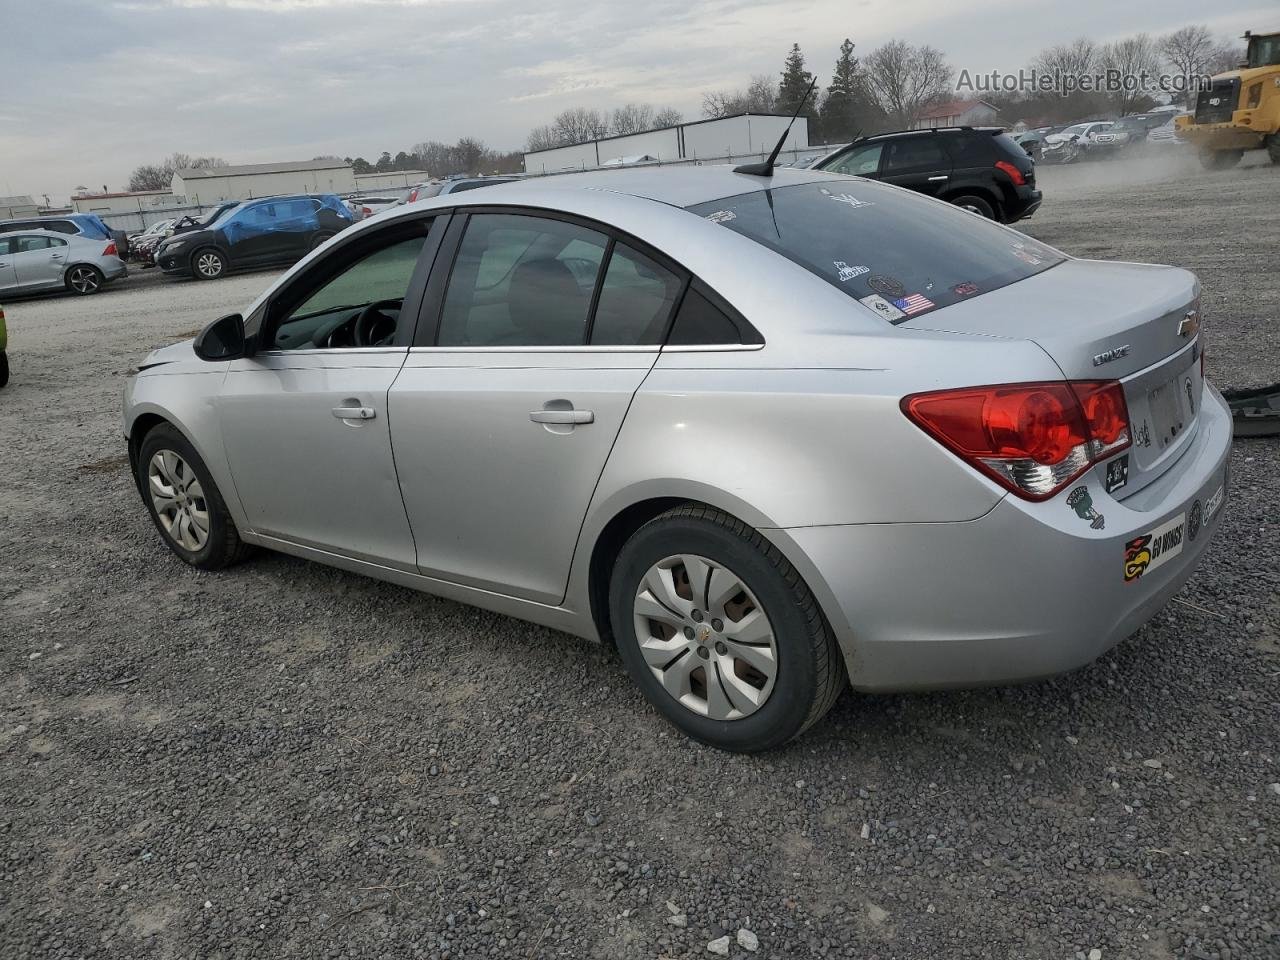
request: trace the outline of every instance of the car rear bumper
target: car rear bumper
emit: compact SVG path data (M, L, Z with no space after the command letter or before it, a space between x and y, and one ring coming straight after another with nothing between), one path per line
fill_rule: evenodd
M1233 432L1228 408L1217 392L1207 387L1195 442L1161 478L1121 502L1107 494L1096 469L1048 501L1036 504L1008 495L983 517L968 522L854 525L796 528L774 532L816 591L844 650L852 685L859 690L882 691L978 686L1043 678L1085 665L1145 624L1179 591L1198 566L1225 508L1227 459ZM1163 552L1135 577L1134 540L1174 523L1181 516L1183 533L1176 546L1166 537ZM1088 489L1094 509L1104 520L1100 530L1066 503L1070 491L1082 486Z
M1008 206L1009 222L1014 222L1031 217L1038 209L1042 202L1042 194L1040 190L1029 187L1015 188L1015 198Z

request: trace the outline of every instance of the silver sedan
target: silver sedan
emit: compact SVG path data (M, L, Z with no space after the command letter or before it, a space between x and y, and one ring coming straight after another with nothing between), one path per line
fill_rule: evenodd
M0 294L24 294L64 290L77 295L87 295L99 292L106 283L127 275L127 267L121 259L114 241L41 229L0 234Z
M410 204L345 232L300 262L243 312L213 321L199 337L152 353L125 389L124 431L140 494L168 547L190 565L218 569L263 546L615 644L635 681L658 710L691 736L730 750L762 750L785 742L819 720L847 684L869 692L988 684L1048 676L1087 663L1150 619L1193 573L1224 511L1231 423L1221 396L1203 380L1198 281L1180 268L1075 260L1022 234L896 187L818 172L778 169L771 177L703 167L604 172L537 179Z

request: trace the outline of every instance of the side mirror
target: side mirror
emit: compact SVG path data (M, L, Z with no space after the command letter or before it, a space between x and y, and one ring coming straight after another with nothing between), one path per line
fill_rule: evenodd
M194 341L193 348L198 357L206 361L222 361L238 359L247 355L247 347L243 317L239 314L230 314L214 321L204 328Z

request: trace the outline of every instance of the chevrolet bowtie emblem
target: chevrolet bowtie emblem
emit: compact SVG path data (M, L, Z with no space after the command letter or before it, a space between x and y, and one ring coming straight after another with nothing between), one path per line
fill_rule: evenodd
M1189 310L1179 322L1178 329L1178 336L1185 338L1190 337L1197 333L1199 328L1199 315L1197 310Z

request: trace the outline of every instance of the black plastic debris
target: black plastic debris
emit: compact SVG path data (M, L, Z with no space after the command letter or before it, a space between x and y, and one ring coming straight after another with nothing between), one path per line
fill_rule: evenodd
M1235 437L1259 437L1280 435L1280 382L1266 387L1246 389L1230 389L1221 391L1232 412Z

